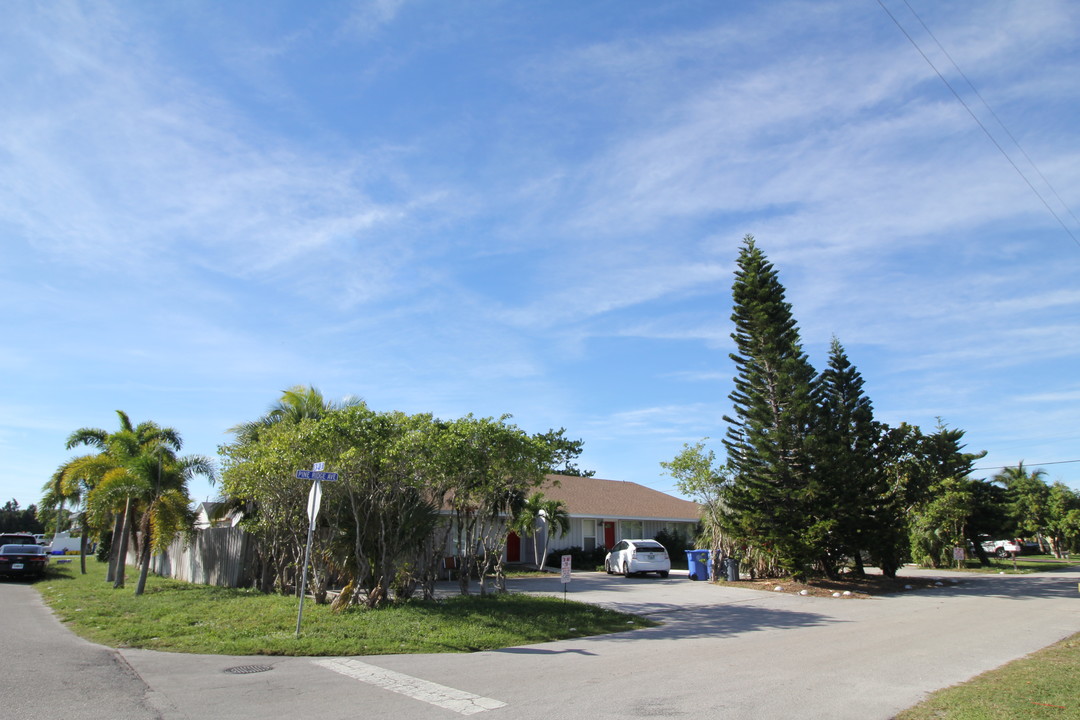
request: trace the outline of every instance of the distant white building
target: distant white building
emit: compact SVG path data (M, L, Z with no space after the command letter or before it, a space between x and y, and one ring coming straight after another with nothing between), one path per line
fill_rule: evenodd
M244 515L238 510L231 510L224 514L221 513L222 502L203 502L198 509L194 527L201 530L216 527L236 527Z

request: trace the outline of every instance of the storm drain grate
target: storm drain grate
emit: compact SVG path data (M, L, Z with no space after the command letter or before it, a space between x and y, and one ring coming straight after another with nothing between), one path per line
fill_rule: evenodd
M251 674L264 672L272 670L272 666L262 665L244 665L227 668L225 671L227 673L240 675L247 674Z

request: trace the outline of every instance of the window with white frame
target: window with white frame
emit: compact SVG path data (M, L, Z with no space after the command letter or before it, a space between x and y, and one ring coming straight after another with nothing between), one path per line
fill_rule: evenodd
M643 522L639 520L620 520L621 530L621 537L625 539L638 539L643 538Z
M596 549L596 521L593 519L582 519L582 537L583 549L588 552Z

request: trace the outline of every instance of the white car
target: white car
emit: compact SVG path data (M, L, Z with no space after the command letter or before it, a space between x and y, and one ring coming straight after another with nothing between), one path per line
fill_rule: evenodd
M657 540L637 539L619 541L605 557L605 571L609 574L619 573L627 577L640 573L655 572L662 578L668 577L671 567L670 558L666 549Z
M1022 550L1021 546L1010 540L998 540L983 542L982 547L985 552L995 555L1000 558L1008 557L1011 553L1020 554Z

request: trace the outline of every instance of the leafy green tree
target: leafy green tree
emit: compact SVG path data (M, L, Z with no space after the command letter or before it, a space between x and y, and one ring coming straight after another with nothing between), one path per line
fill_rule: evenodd
M527 496L528 491L541 483L553 457L551 447L541 439L527 434L508 421L509 414L498 418L476 418L470 414L446 425L439 437L439 460L441 471L451 491L450 499L455 545L465 567L458 575L461 594L468 594L471 574L478 578L481 595L487 594L487 575L494 570L497 590L504 588L503 557L510 519L517 515Z
M21 508L17 500L13 498L0 507L0 532L23 532L40 533L44 531L44 526L38 519L37 514L38 506L33 504L26 508Z
M1055 557L1061 558L1067 553L1076 552L1080 535L1080 494L1059 481L1050 485L1047 501L1047 517L1045 525L1045 534Z
M986 452L964 453L963 430L946 427L940 420L936 431L928 436L917 432L910 438L907 487L911 503L910 537L912 558L917 562L934 567L948 566L952 561L952 548L963 547L979 538L980 529L975 522L983 511L979 503L982 498L988 497L980 482L969 477L975 461L985 456Z
M330 413L313 427L313 442L342 478L324 493L324 503L329 499L326 531L331 535L330 547L339 549L339 556L351 570L352 600L374 608L388 601L391 589L397 600L407 599L422 581L429 562L430 539L434 534L439 508L428 494L425 479L429 469L426 442L432 420L429 415L407 415L399 412L377 413L360 404ZM336 518L332 515L335 498L341 510ZM341 542L332 542L335 534Z
M686 443L672 461L660 462L661 467L675 480L676 487L681 494L693 500L702 507L701 530L698 545L708 547L712 552L714 577L719 575L719 563L723 557L738 557L750 564L755 575L769 575L774 568L758 566L751 558L752 553L747 553L751 539L740 537L726 495L730 489L732 472L728 466L718 464L713 450L707 448L705 443L710 438L705 438L694 444Z
M302 420L296 423L277 423L260 431L257 438L223 445L218 449L222 464L221 489L226 501L245 510L241 525L250 535L253 542L257 568L257 586L264 592L279 591L286 594L292 579L291 570L300 566L307 533L306 505L310 482L296 479L294 475L296 469L310 466L317 448L311 448L308 440L312 433L313 421ZM333 458L318 458L329 461Z
M991 559L982 546L983 542L996 538L1008 537L1012 532L1013 527L1007 513L1007 500L1005 490L988 480L972 480L970 487L973 497L973 507L966 524L966 541L983 567L991 566Z
M965 547L968 520L975 510L975 497L972 487L973 481L964 477L946 477L936 484L933 497L921 510L916 517L911 530L912 555L916 562L936 568L946 567L953 562L952 553L954 547Z
M748 234L739 255L732 292L735 352L730 355L736 366L735 389L729 396L734 406L734 417L724 416L729 426L724 441L734 480L727 498L741 533L774 555L779 568L798 577L805 577L820 557L808 534L813 518L816 464L811 434L818 418L818 392L816 374L802 348L798 327L774 267Z
M994 476L993 480L1000 483L1006 488L1009 498L1009 511L1016 528L1016 534L1021 537L1037 537L1041 546L1044 542L1043 536L1048 518L1048 506L1050 489L1045 480L1046 472L1041 469L1029 470L1022 461L1017 466L1006 468Z

